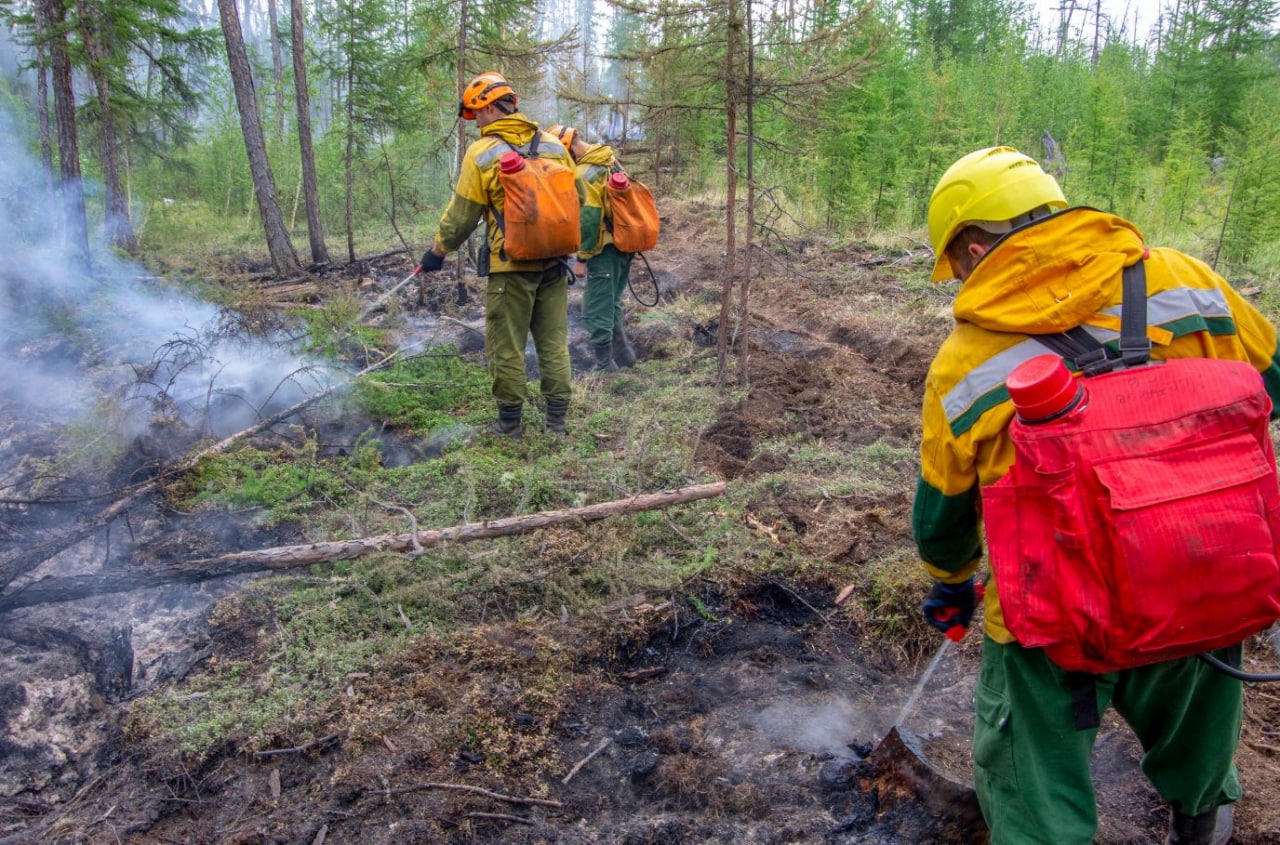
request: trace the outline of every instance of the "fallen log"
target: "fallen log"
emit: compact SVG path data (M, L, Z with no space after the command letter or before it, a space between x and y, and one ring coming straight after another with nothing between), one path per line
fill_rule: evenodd
M318 563L346 560L377 552L415 552L447 542L467 542L518 534L552 526L596 521L612 516L634 513L719 496L727 489L723 481L578 507L537 513L439 529L337 541L274 547L132 570L114 570L87 575L43 578L0 598L0 614L28 606L71 601L94 596L174 583L191 583L241 574L303 567Z

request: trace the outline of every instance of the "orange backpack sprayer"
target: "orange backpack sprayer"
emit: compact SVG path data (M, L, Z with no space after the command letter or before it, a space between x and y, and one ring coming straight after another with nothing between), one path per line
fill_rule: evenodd
M1060 354L1035 357L1015 368L1005 382L1018 414L1010 429L1016 452L1015 464L1002 480L981 490L990 555L1007 627L1025 648L1041 647L1055 663L1067 670L1101 674L1236 645L1280 620L1280 489L1269 428L1271 404L1257 369L1245 362L1209 359L1173 359L1152 363L1146 331L1146 275L1141 261L1125 271L1119 358L1112 357L1086 331L1036 338ZM1061 356L1073 357L1084 377L1073 377Z
M500 158L498 178L504 193L504 210L494 213L504 237L503 252L511 261L532 261L563 257L577 252L580 244L579 214L580 208L574 171L559 161L538 156L541 132L536 132L526 152L514 147Z
M615 246L620 252L639 253L653 249L657 244L660 231L660 220L652 193L644 184L629 178L626 173L617 170L611 174L606 182L606 193L612 225L611 232Z

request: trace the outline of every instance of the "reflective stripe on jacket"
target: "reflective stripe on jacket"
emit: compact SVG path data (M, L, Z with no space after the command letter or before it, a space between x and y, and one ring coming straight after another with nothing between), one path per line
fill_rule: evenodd
M956 324L932 363L925 383L920 476L913 506L912 525L918 551L932 577L955 583L976 572L982 552L978 489L999 480L1013 464L1014 452L1007 430L1014 413L1004 381L1018 363L1050 351L1033 337L1082 325L1103 343L1118 339L1122 268L1141 259L1145 248L1140 230L1121 218L1084 207L1058 213L1012 232L991 247L958 292L953 308ZM1148 313L1154 358L1205 357L1249 361L1261 372L1273 403L1280 404L1280 368L1275 327L1205 264L1175 250L1156 247L1147 258ZM998 584L987 585L985 631L998 642L1012 642L999 608Z

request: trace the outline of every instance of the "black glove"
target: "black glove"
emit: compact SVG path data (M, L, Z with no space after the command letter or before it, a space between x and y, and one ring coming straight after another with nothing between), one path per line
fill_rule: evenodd
M935 583L927 595L922 605L922 611L927 622L951 638L958 639L962 637L974 615L977 596L973 577L959 584Z
M444 256L436 254L433 250L429 249L423 254L420 265L420 272L432 272L441 270L444 262Z

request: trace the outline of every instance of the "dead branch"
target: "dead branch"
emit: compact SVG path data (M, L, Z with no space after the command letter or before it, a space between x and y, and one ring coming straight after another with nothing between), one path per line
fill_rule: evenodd
M7 595L0 595L0 614L35 605L71 601L102 594L122 592L173 583L189 583L253 572L298 568L318 563L351 559L375 552L406 552L450 542L466 542L512 535L564 524L598 521L607 517L641 512L723 495L727 487L724 481L562 510L546 511L532 514L415 533L389 534L357 539L267 548L134 570L114 570L87 575L43 578Z
M388 793L398 795L433 789L468 792L499 800L508 803L522 805L534 805L558 808L563 807L562 802L552 800L531 798L506 795L475 786L442 782L426 782L392 790Z
M510 814L478 812L470 812L464 815L467 818L475 818L484 819L501 820L530 825L534 824L534 821L527 818Z
M289 754L303 753L319 746L325 745L338 740L340 735L337 733L332 733L295 747L282 749L273 749L255 752L253 755L255 759L263 759L271 757Z
M605 750L611 742L610 738L606 737L596 749L575 764L562 780L562 784L567 785L572 778L589 762Z

